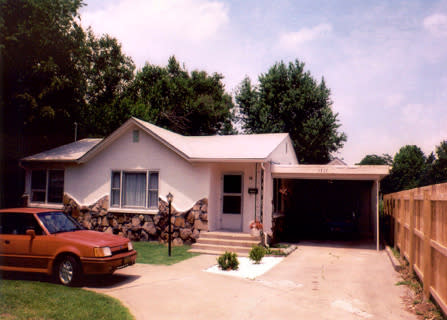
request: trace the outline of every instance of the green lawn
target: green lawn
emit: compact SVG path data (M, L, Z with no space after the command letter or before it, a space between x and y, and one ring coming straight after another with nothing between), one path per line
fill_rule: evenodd
M191 247L187 245L175 247L171 247L171 257L168 256L168 246L161 244L157 242L133 242L133 247L138 253L137 259L137 263L154 264L167 265L171 265L198 255L197 253L193 253L187 252Z
M67 320L71 319L75 320L84 319L105 319L109 320L134 319L128 310L116 299L100 294L78 288L71 288L60 285L43 282L0 279L0 319L16 320L21 319L56 319Z

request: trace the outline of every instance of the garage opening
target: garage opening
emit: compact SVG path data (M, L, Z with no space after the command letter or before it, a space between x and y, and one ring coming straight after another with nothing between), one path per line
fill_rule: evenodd
M301 240L363 240L367 239L374 240L375 220L376 218L372 211L373 181L341 180L286 179L274 179L274 208L273 223L275 238L278 241L297 242Z

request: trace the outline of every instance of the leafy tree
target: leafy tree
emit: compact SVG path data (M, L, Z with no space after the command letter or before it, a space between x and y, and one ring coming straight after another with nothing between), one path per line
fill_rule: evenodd
M422 177L426 167L426 156L420 148L414 145L406 145L399 150L394 157L393 166L390 173L388 189L383 191L386 193L415 188L420 186Z
M0 63L1 77L0 81L2 89L0 93L1 124L1 135L2 157L0 185L9 187L0 191L0 206L16 205L23 188L23 173L18 164L18 160L25 155L66 142L68 136L73 137L73 122L78 120L84 103L85 83L83 75L79 68L82 48L83 31L77 22L79 8L83 5L81 0L1 0L0 5Z
M130 58L121 53L121 48L117 40L106 35L97 39L90 30L86 33L79 24L78 10L83 6L82 0L0 0L0 62L1 78L0 107L2 111L0 118L2 156L0 186L8 185L8 189L0 190L0 206L8 206L17 205L17 201L23 191L23 172L18 165L18 160L24 156L73 141L74 123L78 123L81 131L79 136L104 134L109 126L107 122L115 111L109 107L133 77L134 66Z
M330 97L330 92L323 79L318 83L311 77L310 73L304 71L304 64L297 60L287 65L283 62L276 63L267 73L261 74L258 78L259 86L253 86L249 78L244 79L238 89L236 96L236 102L239 108L243 129L250 133L288 132L292 139L299 161L303 163L328 163L331 159L331 153L341 148L346 140L346 135L338 131L340 125L337 118L338 114L334 114L331 108L332 104Z
M119 103L120 115L115 120L114 126L117 126L130 116L134 116L185 135L203 135L233 132L231 121L233 117L232 111L233 107L232 99L224 90L223 79L222 75L216 73L209 75L204 71L194 71L190 73L178 63L175 57L170 57L166 67L146 64L141 71L137 72L135 79L125 92Z
M432 154L431 160L431 165L427 171L428 171L429 180L427 184L443 183L447 181L447 141L442 141L439 146L436 147L436 157Z
M388 154L384 154L381 156L374 154L369 154L371 155L367 155L357 164L360 165L387 165L391 166L393 162L392 157Z
M135 66L131 58L123 54L120 44L117 39L113 38L106 34L99 38L96 37L91 29L88 29L85 44L85 68L84 73L87 79L86 100L87 104L83 111L81 122L82 128L85 134L103 136L110 133L110 123L114 121L115 113L120 113L120 110L116 110L115 100L121 95L134 78L134 74Z
M6 121L3 128L8 136L33 135L40 133L45 136L57 131L59 135L72 131L72 122L79 118L85 90L83 75L79 69L79 58L82 48L83 31L76 21L78 15L77 11L82 5L81 0L44 0L40 1L22 0L3 0L0 5L2 16L0 23L0 47L2 51L2 79L3 91L1 96Z

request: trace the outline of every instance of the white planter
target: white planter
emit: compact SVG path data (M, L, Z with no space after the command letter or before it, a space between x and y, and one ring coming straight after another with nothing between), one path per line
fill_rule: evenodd
M251 231L251 235L255 237L260 237L260 230L256 229L257 228L252 228Z

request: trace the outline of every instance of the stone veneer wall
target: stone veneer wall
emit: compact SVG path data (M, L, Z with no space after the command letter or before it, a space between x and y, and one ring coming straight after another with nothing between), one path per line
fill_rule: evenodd
M106 232L120 235L128 238L133 241L140 241L157 240L161 242L167 242L168 238L168 203L159 198L159 211L156 215L148 214L120 213L108 212L109 206L109 197L105 196L89 206L81 206L73 199L64 193L63 205L64 203L64 212L71 215L87 229ZM191 244L198 238L201 231L208 231L208 216L207 209L209 201L205 198L198 201L191 209L184 212L179 212L172 208L172 215L171 219L172 227L172 240L173 245Z

